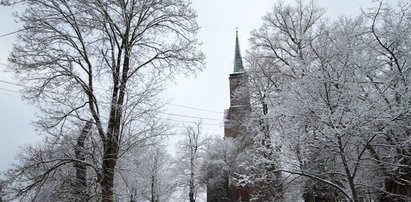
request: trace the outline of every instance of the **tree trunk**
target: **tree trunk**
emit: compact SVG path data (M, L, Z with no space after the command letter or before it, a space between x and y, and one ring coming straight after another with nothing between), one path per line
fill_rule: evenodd
M345 152L342 141L341 137L337 137L338 142L339 146L339 153L343 164L346 177L350 187L351 192L353 199L354 202L358 202L358 196L354 181L354 177L351 172L349 168L348 161L345 156Z
M87 190L87 169L86 164L82 161L85 161L85 155L84 151L85 149L84 147L85 141L89 133L92 126L92 122L91 121L87 121L79 136L77 140L77 144L75 150L75 155L77 160L80 160L74 163L74 165L76 172L75 194L77 195L77 200L75 201L83 202L87 201L88 197Z
M104 152L103 161L102 179L101 183L102 191L102 201L105 202L112 202L114 201L113 190L114 183L115 167L116 166L118 153L117 144L111 143L114 140L106 140L109 142L106 147Z
M190 190L189 194L189 198L190 202L195 202L194 196L194 192Z
M195 202L194 193L194 187L195 189L194 184L194 157L196 154L196 149L194 149L194 151L190 159L190 174L189 191L189 198L190 202Z
M115 173L115 167L117 162L119 149L119 144L120 130L123 110L123 106L125 94L125 90L127 83L127 75L129 67L129 61L128 52L127 50L124 57L123 72L122 77L121 84L119 88L114 88L112 96L112 108L110 113L110 117L108 125L107 140L106 138L103 160L103 165L102 194L104 202L114 202L114 194L113 190ZM117 78L113 78L114 80L113 82L118 84ZM127 43L127 40L124 41Z
M157 188L156 184L157 178L154 173L151 177L151 198L150 202L157 202L161 201L159 199L159 194L157 192Z

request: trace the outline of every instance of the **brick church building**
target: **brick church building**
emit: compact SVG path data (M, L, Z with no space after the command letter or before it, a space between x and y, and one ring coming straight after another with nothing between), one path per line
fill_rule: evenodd
M238 36L238 32L236 32L235 54L234 61L234 71L229 75L230 95L230 105L229 109L225 110L225 119L224 126L225 138L230 137L235 138L241 134L246 132L246 128L244 124L245 119L251 111L250 100L250 94L248 86L248 80L246 72L244 68L240 51Z
M233 73L229 74L230 95L230 105L229 109L225 110L224 117L224 138L235 138L247 133L247 128L245 124L247 118L251 111L250 98L250 94L248 86L248 81L247 74L244 68L240 51L238 36L238 30L236 33L234 66ZM212 184L208 183L207 188L207 202L228 202L237 201L246 202L250 201L250 190L253 189L249 187L235 186L231 181L230 174L226 173L218 177L217 182Z
M246 133L246 128L244 122L247 116L251 112L250 99L250 92L248 86L248 81L247 74L244 68L243 63L241 56L240 49L240 45L238 41L238 32L236 32L235 48L234 61L234 71L230 75L229 79L230 83L230 108L226 109L224 115L224 137L227 138L228 137L235 138L240 135Z

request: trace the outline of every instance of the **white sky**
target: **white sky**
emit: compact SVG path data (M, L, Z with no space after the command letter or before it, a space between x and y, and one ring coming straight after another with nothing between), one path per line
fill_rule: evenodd
M229 107L229 94L228 77L233 68L235 33L236 26L239 30L240 47L243 57L248 45L248 39L250 31L260 26L262 17L268 12L276 0L192 0L194 9L198 11L198 21L201 27L199 38L203 43L202 49L206 55L206 69L195 77L187 78L181 75L167 92L167 96L171 99L174 104L214 111L222 113L214 113L184 108L173 105L169 105L168 113L172 113L189 116L202 117L221 120L221 121L203 119L205 134L223 136L222 118L224 109ZM4 72L4 64L7 64L7 57L11 50L12 43L15 39L15 34L10 36L0 37L0 171L7 169L12 162L19 147L33 142L38 138L30 123L34 118L35 109L25 102L21 101L19 93L13 91L19 91L19 87L5 83L1 81L13 81L11 74ZM319 5L328 9L326 15L333 19L343 14L348 15L355 15L360 13L359 7L369 7L371 0L319 0ZM18 30L18 26L14 21L10 8L0 7L0 36L4 34ZM198 120L192 118L171 116L172 119L190 122ZM283 2L295 2L290 0ZM393 0L387 2L397 1Z

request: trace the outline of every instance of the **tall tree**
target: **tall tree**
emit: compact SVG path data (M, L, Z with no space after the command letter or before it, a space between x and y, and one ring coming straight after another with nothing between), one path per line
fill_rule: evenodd
M185 127L183 132L184 136L184 139L178 143L178 157L176 166L178 174L178 180L179 186L181 186L186 190L188 187L188 193L187 195L190 202L195 202L199 192L201 184L200 183L200 170L199 170L203 153L207 144L207 140L204 136L201 131L201 120L193 126L190 125Z
M136 191L139 191L134 195L134 199L138 201L144 200L145 201L156 202L165 201L171 199L172 194L175 190L175 177L172 170L173 164L173 158L167 153L165 149L158 146L152 146L147 148L145 154L141 156L138 163L136 167L138 171L134 171L134 178L131 178L131 182L132 180L136 181Z
M24 147L17 157L19 162L14 165L6 174L5 188L6 200L11 200L16 196L24 199L38 201L50 200L59 201L82 201L95 200L98 198L93 192L97 189L100 172L99 161L95 159L99 156L92 150L99 150L99 148L93 147L95 141L92 137L92 132L87 125L76 127L71 131L66 131L66 135L62 136L58 139L47 137L37 144ZM79 140L84 138L84 145L80 146ZM77 152L80 156L76 155Z
M106 201L113 201L113 189L117 160L127 140L145 139L145 120L153 120L157 103L154 98L160 91L165 82L172 80L174 74L179 72L190 73L202 68L203 54L197 50L199 44L196 40L195 35L198 29L195 12L191 9L189 1L181 0L128 1L122 0L71 1L59 0L26 0L22 1L6 1L2 3L23 3L26 8L17 18L24 23L24 30L20 34L9 59L13 70L24 85L24 97L37 104L43 113L36 123L39 130L59 136L77 120L91 120L96 130L102 150L101 161L101 200Z
M409 57L410 3L403 3L395 10L381 1L377 2L377 7L369 10L357 18L343 17L331 23L321 19L323 11L312 3L304 5L298 0L296 6L277 5L264 19L264 26L252 33L251 42L253 47L249 59L258 99L269 97L263 103L268 103L270 128L280 135L283 144L282 151L289 161L283 163L283 172L307 177L312 180L306 181L306 196L314 193L326 200L334 200L333 197L343 197L352 201L360 201L364 196L377 201L383 192L387 196L382 200L409 200L409 153L408 130L410 85Z
M289 114L286 107L291 103L287 98L293 96L290 89L293 87L293 82L303 77L307 74L310 57L310 46L316 39L321 34L317 28L324 13L324 9L320 8L313 0L306 4L301 1L296 1L294 6L288 5L282 2L275 5L263 18L263 26L256 30L252 31L250 40L252 47L247 53L246 59L249 70L253 105L253 118L254 131L257 135L255 138L260 145L254 145L254 152L249 153L256 156L251 159L253 167L259 165L254 174L258 173L264 176L271 176L266 179L272 183L271 188L276 190L271 190L271 197L274 193L278 198L280 189L280 172L275 176L272 172L282 167L279 154L288 152L285 143L281 138L284 135L282 130L290 127L284 123ZM265 173L272 173L267 175L263 175ZM255 179L261 179L256 176Z
M201 174L202 172L201 180L204 185L207 186L207 201L226 202L231 201L235 201L234 196L232 192L230 181L235 173L236 166L237 164L236 160L238 156L237 148L232 138L220 139L222 138L215 138L211 139L206 151L203 162L201 166Z
M373 99L377 101L377 108L381 109L381 114L379 132L382 134L377 141L367 147L374 161L379 167L384 179L384 189L380 189L384 194L382 200L387 201L399 201L410 200L411 196L411 153L409 140L410 136L410 105L411 93L410 89L411 81L411 60L411 35L409 34L411 30L411 3L407 2L400 2L396 8L381 1L376 1L376 6L363 12L364 19L367 19L367 24L369 33L367 39L369 47L372 51L369 56L376 59L368 66L366 76L371 84L370 88L375 92ZM405 200L403 196L409 196Z

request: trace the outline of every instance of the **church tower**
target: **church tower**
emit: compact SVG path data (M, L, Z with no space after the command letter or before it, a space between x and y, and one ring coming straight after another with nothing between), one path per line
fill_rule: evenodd
M224 119L224 129L225 137L236 138L238 135L246 133L245 119L246 119L248 114L251 112L250 101L250 95L247 75L243 65L239 44L238 35L238 31L236 31L235 51L234 60L234 66L233 73L229 74L230 96L230 105L229 109L225 110Z
M238 37L238 30L236 33L235 48L233 73L229 74L230 96L230 105L229 109L225 110L224 117L224 138L235 138L242 135L247 135L246 120L251 111L250 100L250 95L247 74L244 68L241 56ZM237 201L246 202L250 202L250 187L238 186L232 182L229 171L220 168L221 173L215 175L211 175L207 183L207 202L232 202Z

